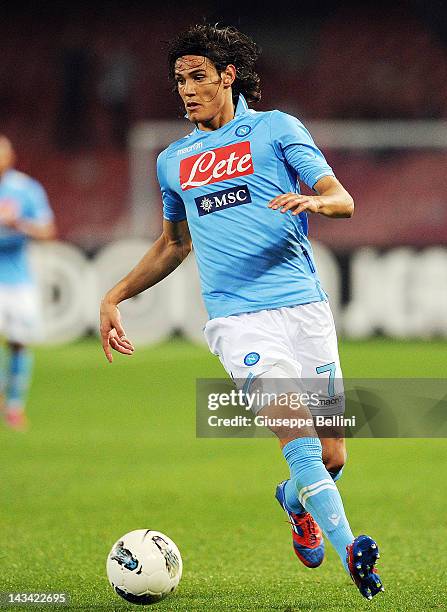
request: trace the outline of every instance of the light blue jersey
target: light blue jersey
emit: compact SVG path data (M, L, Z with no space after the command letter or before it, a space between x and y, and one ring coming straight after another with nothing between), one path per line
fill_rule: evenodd
M22 173L15 170L9 170L0 177L0 209L12 209L19 218L37 223L46 224L54 218L44 189L37 181ZM0 221L0 284L14 285L31 283L32 279L27 254L27 245L30 239L26 235L1 225Z
M320 301L327 299L315 269L311 245L307 237L308 223L306 212L294 217L290 212L283 214L268 208L268 203L276 196L289 192L299 192L299 179L312 188L323 176L333 176L333 172L302 123L295 118L279 111L257 112L249 109L244 98L240 96L234 119L219 129L207 132L196 129L189 135L173 143L158 156L157 169L163 200L164 218L174 222L187 219L196 255L205 305L211 318Z

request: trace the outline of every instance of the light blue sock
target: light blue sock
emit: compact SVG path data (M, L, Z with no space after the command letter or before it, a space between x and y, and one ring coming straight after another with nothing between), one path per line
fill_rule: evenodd
M8 373L8 354L9 352L7 348L4 344L0 344L0 394L3 395L6 393L7 384L8 376L7 371Z
M289 480L286 484L284 490L286 504L289 510L296 514L302 514L307 511L305 509L298 499L297 491L295 486L292 480ZM343 467L338 471L328 471L328 472L335 483L341 478L343 471Z
M16 350L11 350L10 357L8 377L6 391L6 404L7 410L15 410L24 408L27 393L31 379L33 358L30 350L26 347Z
M290 481L295 488L299 501L318 523L326 536L334 547L339 555L346 570L348 572L346 561L346 546L355 539L347 520L340 494L333 480L323 464L321 441L317 438L310 437L295 439L284 446L283 453L290 469L291 475Z

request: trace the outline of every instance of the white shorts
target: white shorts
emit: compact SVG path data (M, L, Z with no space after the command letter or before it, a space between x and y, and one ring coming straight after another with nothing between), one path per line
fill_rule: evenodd
M204 334L211 352L218 355L226 371L235 381L238 388L248 392L252 381L263 379L263 391L275 393L319 391L319 402L311 401L307 404L312 415L332 416L344 413L344 402L342 372L340 364L334 320L328 302L322 301L292 307L286 307L211 319L204 328ZM267 403L261 401L252 409L256 413Z
M41 339L41 333L42 329L38 296L36 288L32 285L28 284L16 285L10 285L0 284L0 334L9 341L26 345L37 341Z

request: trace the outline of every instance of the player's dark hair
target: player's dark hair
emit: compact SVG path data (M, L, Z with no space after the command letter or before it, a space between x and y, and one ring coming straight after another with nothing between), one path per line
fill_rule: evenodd
M230 63L236 67L236 78L232 86L233 99L235 103L241 92L248 102L257 102L261 99L260 78L253 67L260 56L260 48L251 38L232 27L219 27L215 25L204 24L194 26L178 35L169 43L168 52L169 78L174 80L176 59L185 55L199 55L208 58L214 65L220 74Z

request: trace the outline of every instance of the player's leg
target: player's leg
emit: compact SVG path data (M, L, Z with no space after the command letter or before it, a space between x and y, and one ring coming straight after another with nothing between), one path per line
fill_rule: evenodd
M347 562L349 572L353 580L359 589L362 595L370 599L380 591L384 590L380 578L376 572L375 566L379 557L379 550L375 541L367 535L359 535L352 543L347 546ZM339 431L319 431L323 449L323 461L326 458L325 464L335 483L341 476L346 458L345 440L337 435Z
M289 340L284 333L284 326L279 311L273 310L211 320L206 326L205 335L211 351L220 357L222 363L229 374L240 383L247 393L257 390L268 393L281 391L282 395L289 385L295 392L294 381L301 376L300 364L295 360ZM337 487L323 463L322 444L312 424L292 431L287 428L271 426L272 431L279 437L284 455L290 469L290 482L295 496L307 511L316 519L339 554L347 570L346 549L354 541ZM267 418L294 416L308 420L311 414L306 406L269 404L268 406L255 406L255 411ZM314 567L322 561L310 559L308 565ZM247 385L242 383L248 379L254 387L251 391ZM289 516L290 512L280 501Z
M337 551L345 568L347 569L346 548L354 539L344 509L340 494L330 474L323 463L322 444L313 426L287 433L277 427L271 427L272 431L278 436L284 456L290 469L290 477L284 486L284 494L285 508L300 516L307 512L313 517ZM312 421L310 410L303 405L299 410L293 410L297 417ZM260 411L263 416L270 417L278 415L277 406L267 406ZM284 410L284 416L288 411Z
M292 477L287 485L288 502L292 504L295 498L317 521L337 551L345 567L364 596L370 598L383 589L381 582L374 569L378 554L377 544L367 536L354 537L348 523L341 498L335 483L340 477L346 458L346 452L342 429L335 427L317 428L321 440L315 440L310 451L320 458L327 473L326 481L300 490L302 476L299 473L305 455L297 455L296 478ZM283 315L289 319L289 327L298 329L295 357L302 367L303 380L309 381L310 391L317 388L319 394L323 383L325 385L319 406L311 406L313 416L319 415L326 416L344 414L344 394L334 321L329 306L325 301L288 309ZM284 456L288 455L289 443L283 447ZM325 499L324 486L328 487L329 499ZM330 503L334 504L332 513L328 512Z
M300 429L285 437L281 431L274 431L278 436L290 469L290 479L279 486L278 497L283 493L283 507L296 515L297 521L308 513L316 520L336 549L346 568L346 546L352 542L354 538L345 514L341 498L333 481L340 476L340 471L344 464L345 452L344 440L340 435L329 437L331 431L324 430L321 442L314 428L311 432ZM329 322L327 310L318 305L310 304L302 307L278 309L274 316L280 318L293 349L293 361L296 365L296 375L300 380L303 392L314 393L314 382L317 376L316 366L334 360L334 349L337 354L336 359L339 365L336 341L334 346L332 341L333 327L332 317ZM318 392L326 382L326 372L324 378L316 380ZM278 378L286 378L289 373L286 371L277 373ZM312 404L306 409L308 418L312 419ZM334 374L333 367L330 374Z
M31 350L25 345L15 342L9 342L9 361L7 377L6 396L6 418L9 425L18 429L26 427L26 423L25 408L27 395L31 380L33 359Z
M5 416L7 424L11 427L17 429L25 429L27 425L27 419L25 413L26 401L32 375L33 357L29 344L38 337L39 329L38 307L34 286L26 286L11 287L9 291L6 318L5 332L9 354L6 371L5 406L6 412Z
M311 515L298 500L296 485L292 467L291 470L291 477L277 485L275 495L277 500L285 512L291 527L293 550L300 561L309 568L316 568L323 562L325 549L323 535L318 524ZM299 439L318 439L309 410L304 406L297 407L296 403L292 404L292 394L284 394L290 398L290 404L285 406L281 401L281 406L271 404L261 408L258 414L268 419L267 424L279 439L282 448L290 444L291 446ZM279 362L266 374L266 378L261 374L254 384L261 392L267 392L283 399L284 393L283 389L287 389L290 363L284 364ZM288 426L283 427L272 425L273 422L286 422L293 419L300 419L302 423L310 424L292 428ZM292 489L288 493L288 500L286 496L286 489Z
M319 525L299 501L296 489L292 480L289 479L280 483L277 487L275 496L288 515L292 528L292 539L295 552L302 562L309 567L318 567L324 559L324 543ZM332 438L322 438L322 455L325 466L334 483L340 478L345 455L344 448L340 448L340 444L332 444Z
M6 318L8 295L8 288L0 284L0 414L3 418L5 415L5 399L8 376L9 350L4 338L6 337Z
M7 345L3 341L0 345L0 415L5 415L5 398L7 382L8 359L9 353Z
M311 437L298 437L292 440L288 438L280 438L283 453L290 469L290 478L287 484L295 489L298 500L303 507L317 522L339 555L343 565L364 597L370 599L383 589L381 581L375 570L375 566L379 553L376 542L368 536L362 535L355 538L351 530L338 489L323 463L322 452L322 443L316 434ZM269 414L269 407L263 411ZM274 433L280 433L273 428Z
M209 321L205 329L205 335L211 351L219 356L225 368L247 393L259 396L273 394L277 397L288 391L299 391L296 380L301 376L300 365L294 361L293 349L284 331L283 321L277 311L263 311L261 312ZM291 487L298 504L293 451L287 455L291 462L292 477L289 483L281 483L277 489L277 498L292 524L293 549L301 561L309 567L316 567L321 564L324 556L324 545L319 527L308 513L300 505L300 517L288 507L283 494L283 484ZM308 441L310 445L320 444L312 422L311 415L306 407L300 406L296 409L286 405L270 405L266 406L254 406L254 411L267 418L286 419L290 417L310 420L311 426L292 429L286 427L284 431L272 428L283 444L298 445L294 440L301 438ZM326 471L319 474L321 478L331 478ZM314 484L306 480L301 486ZM251 387L245 384L245 380L251 380ZM320 456L321 469L324 469Z

